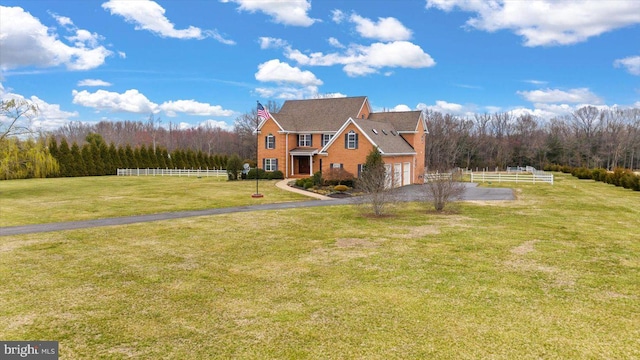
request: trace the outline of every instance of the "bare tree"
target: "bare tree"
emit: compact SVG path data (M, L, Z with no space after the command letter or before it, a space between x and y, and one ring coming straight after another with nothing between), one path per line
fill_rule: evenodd
M439 172L435 174L427 174L425 177L424 185L422 185L425 198L425 202L432 204L436 212L442 212L448 204L461 198L466 189L465 184L461 180L461 176L460 172L442 173Z
M27 135L32 133L31 124L31 120L37 115L38 109L36 105L26 100L20 99L12 99L8 100L2 100L0 103L0 140L2 140L9 136L18 136Z
M574 132L574 136L576 140L577 146L578 166L595 166L599 161L597 156L601 131L603 112L592 106L586 106L575 111L571 116L569 121Z
M462 120L454 116L447 114L444 115L438 112L425 111L424 116L426 120L429 131L425 148L427 156L427 168L449 168L455 166L457 162L465 152L464 146L467 145L462 141L468 133L468 124Z
M259 122L257 115L257 109L253 108L250 112L243 114L236 118L234 125L234 132L238 135L237 151L243 159L253 159L256 155L257 145L256 132ZM265 104L262 105L271 113L277 113L281 107L278 103L270 100Z
M388 213L390 207L396 202L396 198L394 190L386 186L391 183L388 174L385 169L384 162L378 148L374 148L368 155L360 175L357 180L357 188L364 193L357 199L357 203L367 210L372 212L375 216L382 216Z

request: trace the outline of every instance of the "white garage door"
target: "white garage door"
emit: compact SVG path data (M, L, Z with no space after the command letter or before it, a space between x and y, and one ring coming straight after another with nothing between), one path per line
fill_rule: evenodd
M391 188L392 182L392 171L391 164L385 164L385 188Z
M404 165L403 172L404 170L403 179L403 185L407 185L411 184L411 166L410 168L411 163L410 162L406 162L402 165Z
M402 164L400 163L395 163L394 166L394 170L393 185L394 187L398 187L402 185Z

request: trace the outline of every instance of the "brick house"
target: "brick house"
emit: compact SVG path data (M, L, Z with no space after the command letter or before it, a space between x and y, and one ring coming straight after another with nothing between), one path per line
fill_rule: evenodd
M420 182L425 168L425 139L427 132L426 124L421 111L393 112L372 113L367 97L352 97L285 101L279 112L271 114L270 118L262 120L258 127L258 163L267 171L281 170L287 178L308 177L319 171L326 171L331 168L342 168L357 177L361 171L367 155L377 146L381 153L388 173L394 186L406 185Z

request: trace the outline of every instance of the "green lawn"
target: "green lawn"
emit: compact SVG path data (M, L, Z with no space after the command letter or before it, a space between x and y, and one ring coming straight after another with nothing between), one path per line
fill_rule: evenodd
M167 212L250 205L271 202L281 202L307 200L311 198L278 189L274 185L276 181L260 181L258 185L260 193L266 196L261 199L250 198L256 190L256 181L221 181L213 177L124 177L109 176L105 177L89 177L0 181L0 226L7 226L92 219Z
M354 206L340 206L243 213L42 234L0 237L0 340L59 340L61 359L207 359L211 358L360 359L640 359L640 193L590 181L581 181L559 174L554 185L516 185L517 201L460 204L458 214L432 214L422 204L403 204L393 217L375 218L361 215Z

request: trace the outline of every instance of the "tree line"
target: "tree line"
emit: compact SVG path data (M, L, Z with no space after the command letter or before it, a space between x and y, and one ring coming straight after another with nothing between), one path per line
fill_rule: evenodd
M603 168L611 171L618 167L633 169L640 169L640 109L600 109L590 106L580 108L568 115L554 118L548 121L540 120L529 114L516 116L511 113L479 114L471 118L466 118L429 111L424 113L429 133L426 140L427 168L431 170L449 169L457 167L469 169L483 168L504 169L509 166L533 166L542 170L547 163L572 167Z
M117 146L112 142L108 146L100 134L91 133L85 138L85 142L81 147L74 141L70 147L68 141L64 138L59 142L53 137L49 138L48 151L57 162L59 167L57 172L51 174L50 176L66 177L115 175L118 168L158 168L201 169L224 169L229 159L228 155L209 155L201 151L185 150L178 149L170 152L165 148L158 146L154 149L143 144L134 148L129 144L122 146Z
M232 131L208 125L183 129L171 123L163 127L160 119L150 115L147 121L103 121L96 123L71 122L51 132L37 134L29 129L28 121L38 110L27 101L3 101L0 110L0 179L58 176L112 175L118 167L139 168L223 168L233 154L245 162L255 163L257 141L255 130L257 126L256 108L237 117ZM640 169L640 109L601 109L587 105L567 115L545 120L526 114L517 116L509 112L463 117L426 110L424 115L429 133L425 142L427 171L446 170L457 167L471 169L487 168L491 169L530 165L541 169L550 164L573 167L602 168L612 171L616 168ZM280 105L271 101L264 105L273 113L278 113Z

